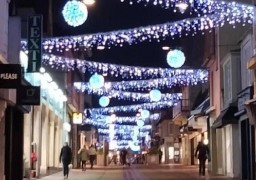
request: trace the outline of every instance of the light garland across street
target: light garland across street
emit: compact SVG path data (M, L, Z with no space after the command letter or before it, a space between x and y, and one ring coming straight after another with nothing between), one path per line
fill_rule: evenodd
M171 101L162 101L151 103L146 103L130 105L119 106L115 106L102 108L89 108L84 110L84 113L88 112L87 111L87 109L90 113L91 114L111 114L117 112L137 112L141 109L152 110L158 109L171 107L175 105L179 100L178 98L177 100Z
M105 124L110 122L111 121L112 121L112 120L111 116L97 114L92 117L88 119L86 119L86 123L91 123L96 122ZM140 119L142 118L139 116L116 116L113 120L113 122L120 124L121 123L135 123ZM157 121L155 120L159 120L160 116L160 113L153 113L155 114L151 114L150 117L146 118L145 121L152 120Z
M114 127L116 134L127 134L132 131L134 131L134 127L138 127L134 125L125 125L115 124ZM151 131L152 125L146 125L144 126L138 129L140 129L140 132L146 132ZM105 124L107 125L102 125L102 127L99 127L98 131L100 128L101 130L106 132L109 133L109 124Z
M101 89L91 89L90 91L86 91L90 94L95 94L99 96L107 96L110 98L115 98L119 100L126 100L137 101L148 102L152 102L151 98L149 93L133 92L126 91L112 90L106 90L105 88L105 91ZM181 99L182 95L182 93L164 93L166 94L161 94L161 101L175 101Z
M134 28L130 29L113 31L109 32L81 35L76 36L60 37L48 38L44 39L42 44L44 51L48 52L52 52L56 50L62 52L67 51L71 49L76 50L80 50L83 46L86 50L86 48L94 46L104 46L109 48L112 46L116 46L121 47L126 44L130 45L136 43L155 40L158 41L163 40L168 37L172 37L186 35L190 34L195 35L199 32L204 33L203 31L222 26L226 23L235 26L236 23L240 23L245 24L253 22L253 6L249 6L244 6L243 5L244 9L234 8L229 9L214 13L216 14L207 15L201 17L189 18L173 22L168 22L166 23ZM21 49L27 50L27 41L23 40L21 42Z
M122 2L129 2L130 5L138 4L142 4L146 6L151 5L157 6L161 7L165 9L169 9L172 8L174 12L177 12L178 5L181 3L186 4L190 7L192 11L196 12L199 16L202 15L210 14L218 12L218 13L233 12L246 12L250 11L252 6L248 4L244 4L236 2L230 2L219 0L119 0Z
M132 90L149 90L157 88L157 89L168 88L179 85L183 86L196 85L199 83L204 83L208 81L208 71L203 69L193 69L189 70L181 69L177 69L176 73L180 73L178 71L182 72L183 70L183 73L178 74L171 77L153 79L145 80L140 80L122 81L106 82L104 87L96 90L98 95L100 95L100 92L107 92L111 90L125 91ZM94 91L87 82L74 82L74 87L81 92L89 92L96 93Z
M131 66L114 64L97 62L80 59L71 58L67 58L62 56L58 56L50 54L43 54L42 59L43 57L43 64L52 68L69 71L74 70L75 64L78 69L84 73L87 72L93 73L97 72L97 73L111 76L116 77L121 77L124 79L133 79L156 78L167 78L163 79L156 80L153 82L158 83L155 81L167 83L171 83L170 80L174 83L180 79L182 79L187 83L189 83L187 77L191 83L198 78L198 81L203 81L203 82L208 80L208 69L190 69L180 68L176 69L172 68L155 68L149 67ZM130 86L137 83L137 81L130 81ZM168 80L168 78L176 75L175 79ZM140 84L144 86L146 82L141 81ZM115 83L113 85L115 84L118 86L121 84Z

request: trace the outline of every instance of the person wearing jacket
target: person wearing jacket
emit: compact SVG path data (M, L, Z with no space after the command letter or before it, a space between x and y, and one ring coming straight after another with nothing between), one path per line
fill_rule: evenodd
M205 166L206 160L209 155L209 150L208 146L204 144L204 143L200 141L197 146L195 154L195 158L196 156L199 160L199 176L205 176Z
M59 160L60 164L62 160L63 165L63 169L64 179L68 178L69 172L69 167L68 167L71 162L72 158L72 152L70 146L69 148L67 141L64 146L62 148L60 154Z
M94 146L92 144L89 149L89 156L91 168L92 170L94 162L96 158L96 150Z
M82 171L86 171L86 162L89 158L88 157L88 151L86 147L86 145L85 145L78 151L78 155L79 155L82 162Z

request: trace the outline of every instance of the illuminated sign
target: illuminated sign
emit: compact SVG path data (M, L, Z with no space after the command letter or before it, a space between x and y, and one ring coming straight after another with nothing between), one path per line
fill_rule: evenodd
M73 120L73 124L82 124L82 122L83 118L82 113L73 113L72 120Z
M0 88L18 88L21 84L21 65L19 64L1 64L0 67Z
M39 72L40 66L41 68L42 52L42 40L43 24L42 26L43 19L41 15L37 15L33 16L29 16L28 19L28 65L27 72Z

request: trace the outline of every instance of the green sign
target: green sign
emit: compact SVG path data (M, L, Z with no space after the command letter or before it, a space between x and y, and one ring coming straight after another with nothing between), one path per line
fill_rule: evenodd
M28 45L27 43L28 51L28 65L27 72L39 72L41 66L42 56L42 38L43 30L42 19L43 19L41 15L37 15L33 16L29 16L28 19Z

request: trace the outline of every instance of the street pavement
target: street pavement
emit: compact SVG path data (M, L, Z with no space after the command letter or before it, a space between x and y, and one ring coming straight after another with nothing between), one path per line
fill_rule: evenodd
M113 166L103 167L97 167L97 166L93 169L87 169L85 172L80 169L72 169L69 176L69 180L195 180L199 179L224 180L234 180L231 178L220 176L212 176L207 173L205 177L198 177L198 170L196 166L169 165L150 166L142 165L133 165L130 167L124 167L116 165L117 166ZM60 180L64 179L62 174L64 173L60 172L55 174L42 178L42 180Z

